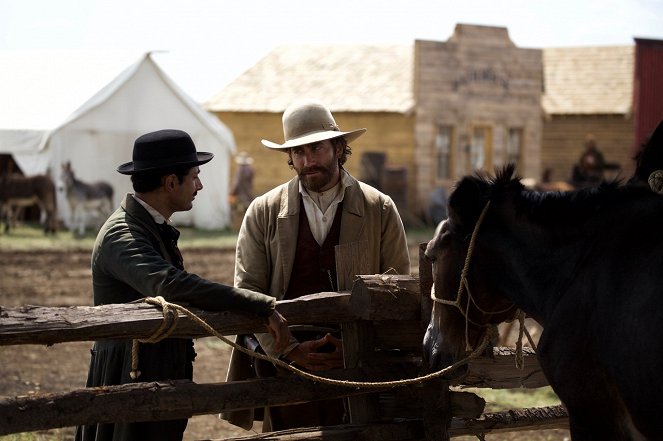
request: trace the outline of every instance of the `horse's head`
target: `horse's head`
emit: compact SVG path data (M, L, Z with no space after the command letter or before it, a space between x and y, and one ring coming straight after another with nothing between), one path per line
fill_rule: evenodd
M515 169L512 165L503 169L494 181L479 176L467 177L460 181L448 201L449 216L436 236L428 243L425 255L432 262L434 286L431 296L434 300L431 318L424 340L424 356L429 368L434 369L449 366L480 345L492 325L513 317L516 307L494 288L489 280L501 269L489 247L482 248L482 233L494 235L494 227L497 217L493 212L499 209L495 204L508 192L521 192L524 186L513 177ZM455 376L462 373L457 370Z
M75 177L71 165L70 160L61 164L61 169L58 186L58 191L67 192L73 185Z

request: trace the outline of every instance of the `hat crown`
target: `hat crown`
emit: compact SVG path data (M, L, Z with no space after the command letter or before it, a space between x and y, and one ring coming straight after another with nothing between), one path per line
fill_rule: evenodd
M282 120L285 142L318 132L335 131L340 130L336 123L330 110L321 103L313 101L305 101L295 103L288 107L283 114Z
M212 159L213 154L205 152L198 152L190 135L182 130L172 129L164 129L142 135L135 140L133 149L132 162L124 164L118 167L119 173L128 174L160 170L168 167L189 165L190 166L200 165Z
M340 130L331 112L325 105L318 101L309 99L294 101L285 110L282 117L284 140L282 144L263 139L261 143L268 148L280 150L286 152L291 148L315 143L340 137L344 137L348 144L367 131L363 128L344 132Z

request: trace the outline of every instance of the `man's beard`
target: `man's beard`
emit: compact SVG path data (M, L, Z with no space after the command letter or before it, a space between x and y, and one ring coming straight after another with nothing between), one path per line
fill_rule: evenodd
M318 166L311 168L304 169L299 173L299 177L302 184L307 190L319 192L331 182L333 175L333 169L329 167ZM316 175L311 175L305 174L313 171L320 172Z

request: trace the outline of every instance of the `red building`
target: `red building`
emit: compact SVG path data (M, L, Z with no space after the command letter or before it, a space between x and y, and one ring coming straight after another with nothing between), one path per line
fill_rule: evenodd
M658 40L635 38L635 60L633 96L634 128L635 135L633 148L635 153L640 146L663 118L663 40Z

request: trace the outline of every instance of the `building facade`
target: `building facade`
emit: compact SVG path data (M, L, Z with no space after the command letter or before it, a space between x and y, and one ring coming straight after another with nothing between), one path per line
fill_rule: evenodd
M516 47L504 27L457 24L452 36L445 41L416 40L412 45L291 45L277 48L204 105L232 129L238 148L256 158L255 194L260 194L291 178L294 172L286 166L287 155L263 148L261 138L282 142L281 114L288 104L298 98L316 98L328 104L343 131L366 127L368 132L352 144L353 154L346 167L350 173L392 195L408 226L431 221L430 206L440 192L448 195L457 179L481 169L490 173L508 163L516 163L518 176L535 181L546 180L568 181L588 136L593 137L617 176L628 177L632 173L634 149L642 142L636 133L637 120L647 117L646 125L663 118L654 107L661 101L641 98L643 91L650 95L663 89L663 75L658 75L662 62L661 42L637 39L639 75L634 86L635 46L533 49Z
M458 25L452 37L447 42L427 41L415 41L414 95L416 104L415 149L416 186L420 197L424 197L433 188L440 186L448 188L462 176L481 170L490 172L508 163L515 163L520 177L535 177L541 174L540 152L542 127L541 97L543 88L542 50L517 48L509 37L506 28L468 25Z

